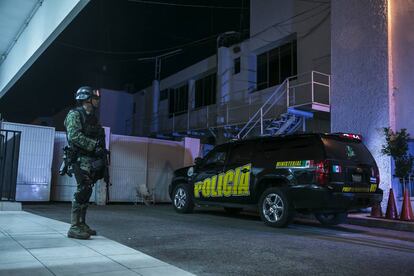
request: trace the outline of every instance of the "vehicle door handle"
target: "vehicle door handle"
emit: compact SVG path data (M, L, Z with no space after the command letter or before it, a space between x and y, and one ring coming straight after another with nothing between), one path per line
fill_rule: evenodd
M250 171L249 169L245 168L240 172L245 173L246 173Z

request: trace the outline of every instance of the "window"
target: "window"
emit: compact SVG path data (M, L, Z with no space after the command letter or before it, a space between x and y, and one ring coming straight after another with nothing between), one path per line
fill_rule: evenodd
M132 105L133 113L134 114L136 114L136 102L133 102L133 107Z
M214 73L196 81L195 84L195 108L201 107L213 104L217 103L216 102L216 74Z
M231 149L231 151L229 159L229 163L232 164L246 164L252 162L254 152L256 149L256 144L254 143L245 143L238 145L234 145Z
M297 50L296 39L294 41L287 43L257 56L257 90L259 90L276 85L282 83L285 79L289 77L297 74Z
M174 113L176 115L181 114L187 111L188 109L188 85L186 84L184 85L174 89L169 89L169 113L171 117Z
M213 164L218 165L224 165L226 157L227 150L227 146L221 146L212 150L206 157L204 165L209 165Z
M160 91L159 101L165 100L168 99L169 90L171 89L165 89Z
M240 73L241 67L241 58L239 57L235 59L234 60L234 74L236 74Z

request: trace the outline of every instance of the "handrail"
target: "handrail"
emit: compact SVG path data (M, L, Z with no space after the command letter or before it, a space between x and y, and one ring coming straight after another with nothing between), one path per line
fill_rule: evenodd
M286 91L285 87L289 80L290 79L285 79L282 83L272 94L261 107L249 120L237 135L237 138L240 139L240 137L243 132L249 125L249 124L255 120L257 116L260 116L254 124L249 130L241 139L244 139L257 124L260 118L261 121L263 117L263 116L267 114L267 113L270 109L277 102L275 102L267 109L265 113L263 113L263 108L272 100L275 95L280 94L279 96L282 96ZM282 93L279 91L283 89Z

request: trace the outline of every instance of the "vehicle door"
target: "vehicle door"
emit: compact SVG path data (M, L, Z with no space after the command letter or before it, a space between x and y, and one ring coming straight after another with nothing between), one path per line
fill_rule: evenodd
M219 191L217 185L218 183L219 175L223 173L224 167L228 152L228 144L218 146L208 153L199 166L195 167L194 174L192 180L194 187L194 199L197 201L216 201L222 194L220 188Z
M226 164L222 183L223 191L223 201L231 203L248 203L252 200L254 179L253 160L257 151L257 143L253 142L244 142L242 143L236 143L231 145L229 151L229 157Z

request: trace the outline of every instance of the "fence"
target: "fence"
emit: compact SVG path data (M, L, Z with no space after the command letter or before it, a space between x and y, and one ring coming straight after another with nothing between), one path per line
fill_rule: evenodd
M21 135L21 131L6 130L0 129L0 200L15 201L16 197L16 189L17 179L18 165L20 145Z

